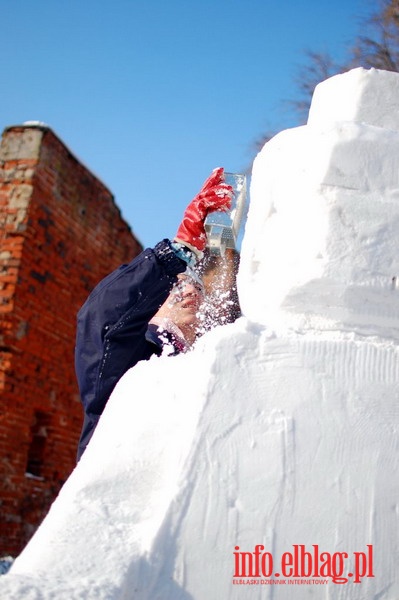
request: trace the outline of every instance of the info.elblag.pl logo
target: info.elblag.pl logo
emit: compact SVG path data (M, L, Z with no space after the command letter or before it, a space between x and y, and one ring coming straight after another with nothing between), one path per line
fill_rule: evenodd
M345 584L349 582L360 583L364 577L374 577L373 568L373 545L367 545L365 551L345 552L334 552L320 551L318 545L312 545L312 550L307 550L304 544L294 544L291 550L283 553L278 559L274 558L271 552L266 551L263 545L257 544L252 552L242 552L239 546L235 546L234 557L234 567L233 584L295 584L299 583L310 584L326 584L330 581L335 584Z

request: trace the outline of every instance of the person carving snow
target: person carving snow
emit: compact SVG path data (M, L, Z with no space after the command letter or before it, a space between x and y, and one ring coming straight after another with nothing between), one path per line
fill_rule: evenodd
M197 313L203 298L203 285L195 270L195 263L202 257L206 242L204 223L207 213L230 208L233 191L224 181L224 168L216 168L206 181L200 191L187 207L174 240L164 239L153 248L146 249L128 264L120 267L102 280L94 289L78 313L75 355L75 367L84 414L84 419L77 455L79 460L88 444L108 400L116 384L126 371L142 360L147 360L153 355L161 355L164 349L168 355L186 351L196 339Z

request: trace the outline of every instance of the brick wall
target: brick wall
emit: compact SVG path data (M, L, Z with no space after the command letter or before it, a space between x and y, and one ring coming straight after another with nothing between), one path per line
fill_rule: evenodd
M3 134L0 150L0 386L1 402L0 425L0 555L7 553L17 554L31 536L75 464L76 448L82 421L82 412L75 379L73 360L76 314L89 292L100 279L120 264L132 259L142 248L123 219L109 190L81 164L48 127L31 125L7 128Z

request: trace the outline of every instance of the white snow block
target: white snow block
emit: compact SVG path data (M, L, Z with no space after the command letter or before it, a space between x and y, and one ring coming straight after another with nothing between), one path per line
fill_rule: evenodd
M16 562L11 573L0 580L0 593L7 597L7 590L37 590L39 600L157 600L282 599L322 597L319 587L327 587L322 596L337 600L393 600L399 596L397 513L399 492L398 429L398 350L395 344L342 337L328 340L312 334L279 338L242 318L238 323L207 335L192 355L145 364L127 374L118 387L83 462L75 470L37 534ZM311 553L316 545L320 553L346 553L342 570L336 565L336 583L329 577L319 577L316 585L290 585L280 568L283 555L301 543ZM237 551L253 553L258 544L273 557L273 569L266 585L234 585ZM208 368L208 382L185 387L193 377L193 366ZM356 584L356 555L373 556ZM182 369L187 372L179 389L170 389ZM133 393L146 380L146 400ZM160 383L167 388L168 398L159 393ZM269 580L285 581L276 590Z
M331 122L329 110L331 102L314 108L319 117L316 128L311 119L309 125L282 132L264 146L254 163L251 190L251 201L242 249L238 288L242 312L252 320L277 328L344 330L398 337L399 219L399 132L356 122ZM330 79L319 87L327 86L328 95L335 98L334 91L345 92L347 103L363 106L362 81L368 76L361 71ZM383 97L390 98L393 92L388 83L396 90L399 83L399 74L375 72L373 76L381 81ZM342 85L340 77L352 85ZM384 110L382 97L378 109ZM354 93L353 83L359 84ZM319 101L327 98L319 94Z
M309 113L308 123L310 126L325 127L335 122L348 121L362 123L387 129L399 131L399 80L398 73L374 69L357 68L345 73L334 76L317 85L314 92Z

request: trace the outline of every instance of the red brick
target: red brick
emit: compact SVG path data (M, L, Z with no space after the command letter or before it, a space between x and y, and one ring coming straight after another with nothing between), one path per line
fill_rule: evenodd
M0 552L15 555L22 549L45 515L61 486L75 465L76 448L82 421L82 410L78 397L73 361L76 314L90 291L100 279L119 265L132 259L143 249L123 219L111 193L89 170L80 163L51 130L45 127L22 126L5 129L0 150L0 210L2 214L0 232L0 306L0 384L3 412L0 421L0 453L2 457L0 480L1 519ZM26 478L26 471L35 413L44 419L47 434L41 467L42 480ZM19 198L20 185L26 199L28 181L33 187L27 203L10 206L11 199Z

